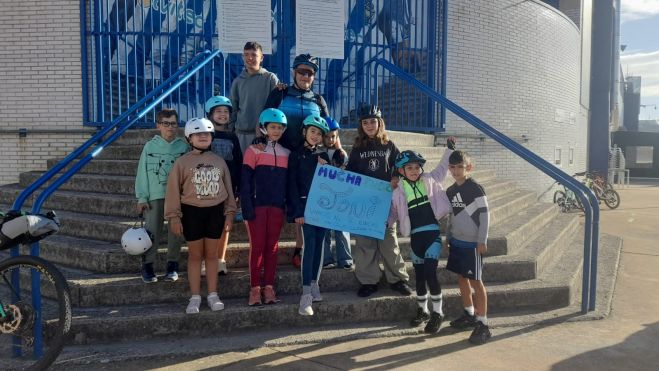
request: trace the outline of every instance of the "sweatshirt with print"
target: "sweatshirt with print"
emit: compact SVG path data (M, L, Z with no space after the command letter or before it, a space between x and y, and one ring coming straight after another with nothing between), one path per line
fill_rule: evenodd
M354 172L382 180L389 182L395 174L395 160L400 151L393 142L389 140L386 144L382 144L379 139L369 139L366 146L359 148L353 147L350 154L346 170Z
M228 167L223 159L210 151L201 152L194 150L179 158L175 163L169 175L165 203L165 218L171 222L179 221L182 216L181 203L197 207L211 207L224 202L224 215L235 214L237 208L234 196Z
M136 197L139 203L146 203L146 202L165 198L168 176L173 165L178 158L188 152L189 148L187 143L181 138L175 138L169 143L159 135L156 135L144 145L137 168L135 183L135 191Z
M446 193L448 198L451 203L452 211L449 218L449 225L447 235L448 239L453 238L464 241L485 244L488 236L489 222L489 214L487 198L483 189L477 182L469 177L462 185L454 184L447 189Z

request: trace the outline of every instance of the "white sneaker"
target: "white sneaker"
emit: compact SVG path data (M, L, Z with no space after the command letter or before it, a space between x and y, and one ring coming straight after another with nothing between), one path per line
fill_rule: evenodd
M311 285L311 295L313 299L312 301L315 302L321 302L323 299L322 295L321 295L319 286L317 282L313 282L312 280Z
M226 261L222 260L218 260L218 274L220 275L224 275L228 274L228 270L227 268Z
M186 311L187 314L195 314L199 313L199 309L201 302L201 297L198 295L193 295L190 299Z
M312 316L314 313L312 308L312 304L313 298L311 294L306 294L301 296L300 302L299 311L298 311L300 315L308 316Z
M211 293L211 294L207 296L207 300L209 308L213 311L219 311L224 309L224 305L220 300L217 294L215 293Z
M200 275L203 277L207 276L206 275L205 261L202 261L201 264L201 270Z

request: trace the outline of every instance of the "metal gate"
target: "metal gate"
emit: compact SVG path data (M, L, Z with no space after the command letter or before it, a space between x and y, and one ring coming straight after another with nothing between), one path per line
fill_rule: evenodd
M325 98L332 114L345 128L356 124L356 113L362 103L377 103L382 107L389 129L431 131L441 130L444 124L437 119L438 106L400 79L394 78L386 71L379 71L376 79L369 60L382 57L402 68L437 91L443 91L443 66L445 46L445 0L344 0L346 15L344 46L345 59L322 59L314 90ZM105 126L202 50L217 49L217 9L215 0L81 0L82 55L84 124L94 126ZM162 106L176 108L182 120L203 115L203 104L208 97L218 94L227 95L232 81L243 69L242 55L223 53L212 66L205 67L163 102ZM295 0L271 0L273 45L273 54L265 56L264 67L277 74L281 81L290 83L290 65L295 54L306 52L295 49ZM153 127L156 107L139 126Z

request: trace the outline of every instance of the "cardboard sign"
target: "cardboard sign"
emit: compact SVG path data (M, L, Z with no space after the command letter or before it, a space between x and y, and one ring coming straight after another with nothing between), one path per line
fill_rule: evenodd
M384 239L386 222L391 204L392 190L389 182L384 181L327 165L317 165L305 209L305 223L327 228L379 239Z

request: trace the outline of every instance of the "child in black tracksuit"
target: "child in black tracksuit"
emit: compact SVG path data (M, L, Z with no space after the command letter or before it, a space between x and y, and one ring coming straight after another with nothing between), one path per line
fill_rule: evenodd
M327 229L305 223L304 214L307 198L315 172L318 163L326 164L330 161L326 151L318 151L318 145L322 143L323 137L329 130L326 120L317 115L311 115L303 120L303 130L304 146L291 153L289 158L288 173L287 212L289 221L302 225L304 244L301 267L302 273L302 293L299 310L299 314L309 316L313 315L312 302L322 301L318 283L322 264L323 242Z

